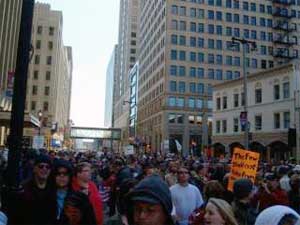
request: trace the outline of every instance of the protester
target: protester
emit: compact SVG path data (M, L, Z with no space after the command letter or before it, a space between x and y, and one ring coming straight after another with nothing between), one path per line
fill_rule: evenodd
M294 174L293 176L292 174L290 181L291 189L288 193L288 196L291 208L292 208L298 213L300 213L300 175L296 174Z
M300 216L295 211L288 207L279 205L277 206L270 207L262 211L258 216L256 220L255 225L296 225L300 224Z
M287 192L289 192L291 189L290 183L290 179L288 175L289 167L285 166L280 166L278 170L278 172L280 179L279 181L281 189Z
M172 203L171 194L167 184L157 175L153 175L145 178L130 192L127 198L127 208L128 206L127 215L128 221L130 225L174 225L171 215L172 209Z
M172 201L174 206L175 212L174 210L173 215L175 219L178 223L180 225L188 225L188 221L189 217L192 213L192 212L203 204L203 199L201 194L197 187L193 185L188 183L189 177L189 173L187 168L185 167L180 167L178 171L178 184L173 185L170 189L172 197Z
M177 182L177 173L178 167L176 162L174 161L170 161L169 163L169 167L168 172L165 177L165 179L167 183L169 186L170 187L176 184Z
M203 192L205 200L207 201L212 197L217 198L224 199L224 195L225 191L223 187L220 183L219 181L215 180L210 180L212 181L208 181L204 187L204 192Z
M206 212L204 217L205 221L205 224L210 225L239 225L234 216L231 206L225 201L221 199L214 198L210 198L207 205L205 210Z
M97 225L102 225L103 223L103 211L102 200L96 186L91 180L91 166L88 162L82 162L77 165L75 169L75 173L72 182L72 186L73 190L77 192L79 191L83 193L88 196L89 201L93 208L94 213L96 220Z
M234 196L234 200L232 204L232 208L236 219L237 219L239 225L254 225L258 212L250 205L250 201L252 196L253 186L252 182L248 179L239 179L234 182L233 190Z

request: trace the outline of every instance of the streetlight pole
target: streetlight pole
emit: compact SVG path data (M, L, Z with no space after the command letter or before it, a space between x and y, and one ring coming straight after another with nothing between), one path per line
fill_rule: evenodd
M32 26L34 6L34 0L23 0L21 18L20 31L19 35L18 48L16 68L15 74L12 104L11 118L10 123L10 133L8 141L9 148L8 163L8 170L7 183L9 187L13 190L18 189L20 185L19 174L19 169L21 158L21 143L23 135L24 118L24 114L26 94L27 79L28 67L30 61L31 39Z
M242 48L243 66L243 81L244 99L244 112L246 115L245 127L244 138L244 144L246 149L250 148L249 147L249 131L248 112L248 108L247 89L247 80L246 61L246 46L251 45L252 47L252 49L256 49L256 42L245 39L235 38L237 37L232 37L232 45L237 45L235 44L240 43L242 44Z
M39 137L41 135L41 131L43 120L43 114L41 110L39 110L38 115L39 123L40 121L38 132Z

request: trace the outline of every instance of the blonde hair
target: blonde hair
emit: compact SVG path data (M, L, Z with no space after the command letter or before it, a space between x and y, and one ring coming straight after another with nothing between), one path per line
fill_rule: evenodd
M238 225L238 224L237 220L236 220L231 206L224 200L216 198L210 198L208 202L209 202L216 206L223 219L225 220L225 225Z

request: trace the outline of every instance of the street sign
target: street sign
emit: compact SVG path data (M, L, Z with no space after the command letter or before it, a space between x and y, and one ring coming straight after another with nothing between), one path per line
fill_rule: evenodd
M34 136L33 139L32 148L35 149L40 149L44 147L44 136Z
M240 122L242 126L245 126L247 122L247 112L246 111L242 111L240 114Z
M124 147L124 153L126 156L131 155L135 154L134 153L134 149L133 145L126 145L128 146Z

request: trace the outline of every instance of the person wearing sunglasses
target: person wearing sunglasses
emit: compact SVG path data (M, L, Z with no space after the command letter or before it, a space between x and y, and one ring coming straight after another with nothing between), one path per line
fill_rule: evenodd
M40 224L38 225L50 224L49 218L51 218L52 210L55 207L51 204L53 201L51 197L51 189L48 180L51 170L51 160L47 155L41 154L35 160L33 171L33 177L24 184L24 191L20 195L19 202L16 206L18 213L17 221L14 221L14 224Z

